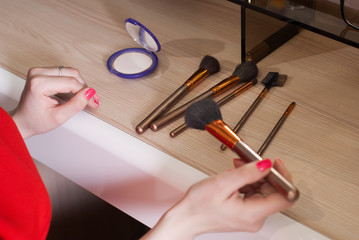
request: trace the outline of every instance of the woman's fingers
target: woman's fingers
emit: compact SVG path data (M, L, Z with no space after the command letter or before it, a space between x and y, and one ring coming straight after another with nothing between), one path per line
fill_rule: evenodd
M58 66L60 67L37 68L31 68L28 72L28 77L33 78L31 77L38 76L45 76L64 77L73 77L79 81L82 85L86 86L86 83L78 70L74 68L70 67L62 67Z
M57 119L61 124L63 123L79 112L85 108L88 104L95 107L98 107L98 100L96 96L96 91L92 88L86 88L79 91L67 102L61 105L58 105L54 110L54 114L56 114Z

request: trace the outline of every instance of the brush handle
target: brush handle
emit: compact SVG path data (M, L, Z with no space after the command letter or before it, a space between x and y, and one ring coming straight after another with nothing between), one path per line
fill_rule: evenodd
M239 131L244 125L248 119L257 107L262 100L266 95L268 93L269 89L265 87L258 96L240 120L233 129L234 132L236 133L240 132ZM225 150L227 145L223 144L220 146L221 150Z
M136 126L136 132L139 134L143 133L150 125L150 124L160 116L166 112L177 102L185 95L188 93L189 89L187 85L183 85L179 88L173 93L163 102L154 110L141 122Z
M291 112L295 106L295 102L292 102L288 107L276 124L264 142L258 151L257 150L258 155L262 156L262 155L266 149L277 133Z
M164 114L175 104L181 99L194 87L198 84L210 74L208 70L203 68L200 68L180 87L173 93L163 102L151 113L140 123L136 126L136 132L140 134L144 132L150 125L151 123L159 117Z
M220 119L213 121L205 126L205 129L215 137L230 148L237 153L240 158L246 162L261 161L262 159L259 155L248 146L243 141L231 128ZM296 200L299 196L299 191L287 180L278 172L273 168L271 168L271 172L266 177L267 181L282 194L286 197L288 201L292 202Z
M186 123L184 123L182 124L173 130L171 131L169 135L173 138L177 136L183 132L187 129L189 128Z
M259 95L251 105L249 108L237 124L233 129L233 130L236 134L245 123L257 107L268 92L268 88L264 88Z
M277 171L273 168L271 168L270 172L266 178L267 181L282 194L286 197L288 201L293 202L299 197L299 192L297 188L295 187ZM257 161L261 161L263 159L247 145L242 141L240 140L233 146L232 150L235 152L239 155L241 159L247 162Z

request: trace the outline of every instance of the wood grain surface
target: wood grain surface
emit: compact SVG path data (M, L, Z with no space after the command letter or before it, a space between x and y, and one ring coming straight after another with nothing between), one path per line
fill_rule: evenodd
M29 68L36 66L71 66L79 69L88 85L96 89L101 99L99 109L90 111L95 116L196 168L210 175L233 168L232 159L237 156L229 150L219 151L220 143L207 132L190 129L175 138L170 138L169 133L184 120L179 120L156 132L148 130L140 136L136 132L134 127L196 71L202 58L206 55L214 56L220 61L221 71L207 79L187 95L178 105L196 96L230 75L240 61L240 6L223 0L184 0L180 1L160 0L79 0L75 1L59 0L0 0L0 66L24 78ZM302 193L295 206L283 213L333 239L356 239L359 234L359 204L356 198L359 193L359 146L359 50L308 31L301 31L298 35L257 65L260 71L258 78L259 82L270 70L289 75L285 86L271 89L239 134L249 146L257 150L289 104L294 100L297 105L263 156L273 159L280 158L291 172L295 183ZM159 66L151 75L135 80L122 79L110 73L106 67L106 61L111 54L122 49L138 46L125 30L124 21L129 17L138 20L152 31L160 41L162 49L158 54ZM221 108L224 121L233 128L263 88L262 84L258 84ZM259 35L268 35L267 30L255 27L252 32Z

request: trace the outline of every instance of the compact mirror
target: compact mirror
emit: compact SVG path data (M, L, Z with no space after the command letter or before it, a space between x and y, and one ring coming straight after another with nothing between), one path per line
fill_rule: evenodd
M115 53L111 55L107 62L107 66L110 72L120 77L125 78L139 78L144 76L152 72L157 66L158 62L158 58L154 52L160 51L160 45L157 39L150 30L136 20L130 18L125 21L125 26L127 31L135 41L144 48L132 48L124 49Z

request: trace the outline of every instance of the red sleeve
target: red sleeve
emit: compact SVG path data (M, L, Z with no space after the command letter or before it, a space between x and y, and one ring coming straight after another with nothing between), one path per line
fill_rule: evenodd
M35 165L17 128L11 117L0 107L0 239L4 240L41 239L45 239L48 231L51 219L51 208L49 196Z

